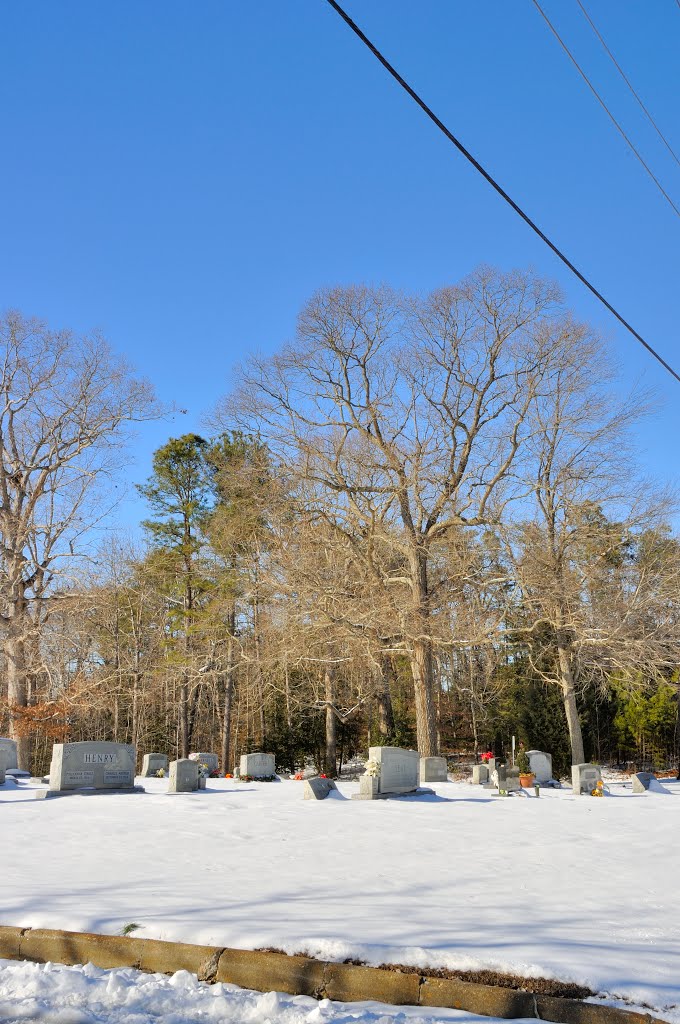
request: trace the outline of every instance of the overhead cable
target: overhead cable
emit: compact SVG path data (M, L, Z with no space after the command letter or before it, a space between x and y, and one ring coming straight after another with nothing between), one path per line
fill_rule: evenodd
M425 102L395 69L344 10L336 0L326 0L329 4L373 54L376 58L437 127L526 223L588 289L650 354L680 383L680 376L650 344L638 333L584 275L521 208L437 116Z
M677 216L680 217L680 210L668 194L659 181L636 147L612 113L608 106L572 53L546 14L538 0L532 1L567 55L577 69L583 79L629 147L667 201Z

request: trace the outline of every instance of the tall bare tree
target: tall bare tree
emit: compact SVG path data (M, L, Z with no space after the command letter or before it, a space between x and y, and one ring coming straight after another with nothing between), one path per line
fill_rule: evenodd
M326 290L314 296L300 314L296 339L273 358L253 360L243 369L237 395L221 409L223 418L260 434L295 481L300 501L346 537L378 590L399 594L399 628L412 670L419 749L424 756L438 752L431 568L437 547L454 531L496 520L501 508L501 491L528 432L527 414L550 367L554 338L563 331L564 316L555 288L524 273L501 274L483 268L461 283L424 297L401 296L386 288L351 287Z
M10 733L17 740L21 767L29 768L30 742L24 723L31 678L30 650L38 649L40 630L60 588L67 588L77 577L77 560L86 550L88 531L102 514L102 484L120 464L125 425L156 413L149 384L134 377L125 362L115 356L100 336L79 337L67 331L52 331L43 324L13 311L0 318L0 607L3 652L6 660Z

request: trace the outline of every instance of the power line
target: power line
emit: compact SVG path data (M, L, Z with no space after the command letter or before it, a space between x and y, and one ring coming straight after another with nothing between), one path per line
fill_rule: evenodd
M667 148L673 157L676 163L680 167L680 160L633 86L606 43L603 37L595 25L581 0L577 0L579 7L610 58L632 94L635 98L648 119ZM677 0L679 7L680 5L680 0Z
M331 6L392 76L447 138L525 222L588 289L650 354L680 383L680 376L663 358L623 317L521 208L473 156L402 77L337 2L337 0L326 0Z
M680 210L670 197L612 113L604 100L586 74L546 14L538 0L532 1L583 79L629 147L672 208L677 216L680 217Z

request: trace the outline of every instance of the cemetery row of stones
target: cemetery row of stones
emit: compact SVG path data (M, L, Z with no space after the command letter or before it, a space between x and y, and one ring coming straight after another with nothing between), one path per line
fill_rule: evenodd
M133 745L109 742L85 741L54 744L48 779L48 789L35 792L38 798L65 793L101 791L144 792L143 786L135 786L136 751ZM371 747L355 799L370 800L413 793L431 793L422 783L448 781L447 764L444 757L421 757L414 751L391 747ZM219 775L218 757L215 753L199 752L171 762L164 753L150 753L143 756L142 777L168 777L168 793L193 792L206 787L206 778ZM474 766L472 782L505 795L520 791L524 785L545 786L559 786L553 777L551 755L541 751L529 751L530 783L522 776L518 767L508 766L490 756L485 764ZM234 774L244 780L276 780L274 756L269 753L255 752L243 755ZM604 789L599 765L583 764L572 767L572 789L575 794L602 795ZM28 775L17 768L16 745L13 740L0 738L0 784L4 784L7 773L15 778ZM304 793L305 799L323 799L337 787L329 778L318 777L305 781ZM650 773L638 773L633 780L633 791L645 792L654 776Z

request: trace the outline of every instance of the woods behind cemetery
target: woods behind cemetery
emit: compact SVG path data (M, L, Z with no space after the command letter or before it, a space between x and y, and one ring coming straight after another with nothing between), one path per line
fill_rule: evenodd
M0 518L3 687L0 691L0 733L18 738L23 766L44 772L54 740L110 739L182 757L193 750L216 750L226 772L243 750L271 750L280 769L293 769L310 759L329 775L371 743L417 747L422 755L508 749L510 735L552 753L556 773L588 758L662 769L678 763L679 542L673 530L674 497L648 478L631 437L641 417L655 415L653 395L621 393L606 345L588 325L575 321L553 285L522 272L503 274L483 267L459 284L423 296L363 285L319 291L302 309L295 338L269 358L251 358L238 370L234 389L211 414L205 433L173 436L154 453L152 475L138 486L143 540L115 532L114 485L120 482L127 430L136 420L163 415L151 391L98 337L77 337L11 313L2 318Z

